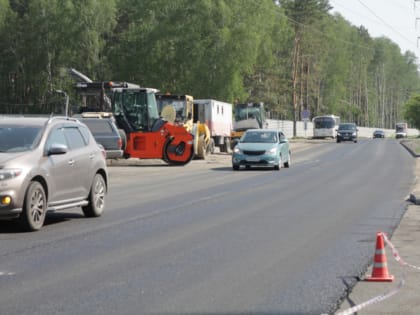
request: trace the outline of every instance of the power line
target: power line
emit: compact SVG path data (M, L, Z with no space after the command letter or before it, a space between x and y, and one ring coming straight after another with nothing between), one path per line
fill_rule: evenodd
M389 24L384 20L380 17L372 10L365 4L360 0L357 1L363 6L372 14L385 25L398 34L408 42L412 44L414 44L411 40L406 37L392 26Z
M376 12L378 10L373 10L365 4L362 0L358 0L359 5L364 7L357 13L353 7L357 4L357 3L351 2L354 6L350 8L340 3L340 1L334 0L330 0L334 6L338 6L348 13L343 16L349 15L351 20L351 16L355 16L357 20L365 21L368 20L374 23L379 27L383 25L392 30L392 32L409 44L408 50L414 51L418 51L418 46L416 42L418 35L415 27L406 25L403 28L412 34L409 39L404 33L401 33L396 27L391 25L384 19L379 16ZM381 9L386 7L388 5L388 9L392 14L392 19L400 13L400 17L409 16L404 21L406 24L409 19L410 23L412 20L407 13L408 10L413 12L413 24L417 15L415 10L406 8L408 6L402 6L403 1L395 3L394 0L390 0L382 2L380 1L376 1L377 5L381 5ZM342 12L342 9L336 9L335 12ZM404 46L405 45L398 45L402 51ZM390 38L385 33L379 36L384 36ZM369 16L363 14L365 11ZM363 25L365 22L359 22ZM350 3L347 1L346 5Z
M332 2L336 5L340 6L341 7L347 11L352 13L358 16L362 15L360 13L360 12L354 10L348 7L347 7L340 3L335 1L330 1ZM377 21L370 18L366 16L363 17L366 18L376 23Z

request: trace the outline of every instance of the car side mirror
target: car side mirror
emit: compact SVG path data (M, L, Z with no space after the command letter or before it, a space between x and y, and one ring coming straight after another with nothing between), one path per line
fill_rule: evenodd
M59 155L64 154L68 152L68 148L66 145L55 143L54 142L48 150L48 155Z
M288 143L288 139L284 138L282 139L280 139L280 143Z

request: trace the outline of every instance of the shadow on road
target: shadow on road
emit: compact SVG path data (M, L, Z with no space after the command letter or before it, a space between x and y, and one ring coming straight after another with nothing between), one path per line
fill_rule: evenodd
M65 222L77 219L88 219L83 214L66 212L48 212L45 220L44 227L51 225L59 224ZM0 234L24 233L27 233L27 231L23 231L19 225L17 219L14 220L0 221Z

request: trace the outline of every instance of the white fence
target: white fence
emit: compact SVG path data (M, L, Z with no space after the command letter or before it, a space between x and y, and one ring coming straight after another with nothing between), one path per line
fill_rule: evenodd
M268 119L267 121L269 129L275 129L282 130L288 138L293 138L293 121L283 120L278 120ZM309 122L297 121L296 128L297 137L304 138L313 138L313 123ZM384 130L387 137L395 137L395 129L388 129L369 127L358 127L358 135L361 137L371 138L375 130L378 129ZM408 136L419 136L419 130L410 128L408 130Z

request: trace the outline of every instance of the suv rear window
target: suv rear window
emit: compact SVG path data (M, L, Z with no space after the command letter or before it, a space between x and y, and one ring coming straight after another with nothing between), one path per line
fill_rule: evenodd
M116 132L112 129L112 128L110 123L108 121L101 119L95 119L91 120L82 120L83 123L85 123L93 134L112 134Z

